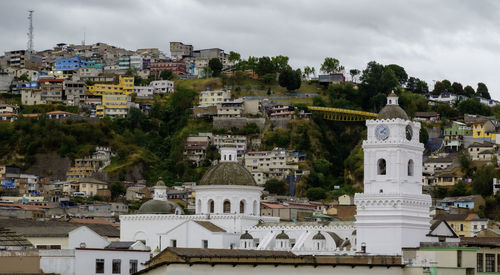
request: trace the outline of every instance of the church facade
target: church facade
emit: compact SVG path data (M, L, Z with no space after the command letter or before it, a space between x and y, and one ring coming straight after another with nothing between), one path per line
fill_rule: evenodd
M184 215L177 205L168 201L164 193L165 185L161 182L155 186L155 195L153 199L143 204L136 214L120 216L121 241L135 241L140 240L157 252L161 251L168 247L270 250L290 251L297 255L330 255L343 254L354 255L360 252L383 255L400 255L403 247L418 247L420 242L427 241L430 227L430 214L431 197L422 193L422 158L423 146L419 141L420 123L411 121L398 104L398 97L392 93L388 98L387 106L382 109L377 118L366 122L368 129L367 139L363 142L365 175L364 180L364 193L355 194L357 213L355 222L280 222L278 217L260 216L260 200L263 188L257 185L250 172L237 162L236 149L226 148L221 150L221 160L217 165L209 169L195 189L195 215Z

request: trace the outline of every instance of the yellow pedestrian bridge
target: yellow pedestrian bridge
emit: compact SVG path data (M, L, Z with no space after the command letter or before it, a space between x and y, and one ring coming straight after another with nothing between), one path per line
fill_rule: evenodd
M352 122L363 121L370 119L376 119L378 114L369 112L353 110L337 108L323 107L312 106L308 106L309 110L316 113L320 113L324 119L328 120Z

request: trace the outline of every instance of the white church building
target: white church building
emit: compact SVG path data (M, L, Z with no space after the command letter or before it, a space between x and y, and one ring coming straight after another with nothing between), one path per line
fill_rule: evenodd
M382 109L377 118L366 122L368 129L367 140L363 141L365 174L364 181L364 193L355 194L355 203L357 207L356 222L280 222L278 217L260 216L260 200L263 188L257 185L250 172L237 162L236 150L231 148L222 149L220 162L208 170L195 189L195 215L184 215L180 207L166 199L166 188L161 179L154 188L154 198L142 205L135 215L120 215L120 236L122 241L142 241L156 252L160 251L168 247L273 250L290 251L298 255L318 255L357 254L361 252L384 255L401 255L403 247L418 247L421 242L429 241L431 196L422 194L422 158L423 146L419 141L420 123L411 121L403 109L399 107L397 95L392 94L388 96L387 106Z

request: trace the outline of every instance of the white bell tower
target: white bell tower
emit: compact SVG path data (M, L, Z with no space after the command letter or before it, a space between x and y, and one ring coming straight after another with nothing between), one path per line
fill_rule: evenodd
M363 141L364 159L364 193L356 193L355 198L355 203L357 207L356 223L357 235L357 249L361 250L361 246L366 247L366 253L390 255L402 255L402 247L419 247L420 243L426 241L430 226L430 212L431 200L430 195L422 195L422 154L424 147L419 141L420 123L411 121L405 112L398 104L398 96L392 92L387 99L387 104L379 113L377 119L367 121L367 140Z

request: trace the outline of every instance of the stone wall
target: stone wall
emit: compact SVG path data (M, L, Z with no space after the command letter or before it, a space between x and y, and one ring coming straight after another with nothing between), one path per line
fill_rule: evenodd
M261 129L264 127L265 123L265 119L263 118L243 118L245 117L239 118L224 118L214 117L213 120L213 127L219 129L229 129L233 127L239 128L243 128L246 124L253 123L257 124L257 126Z

